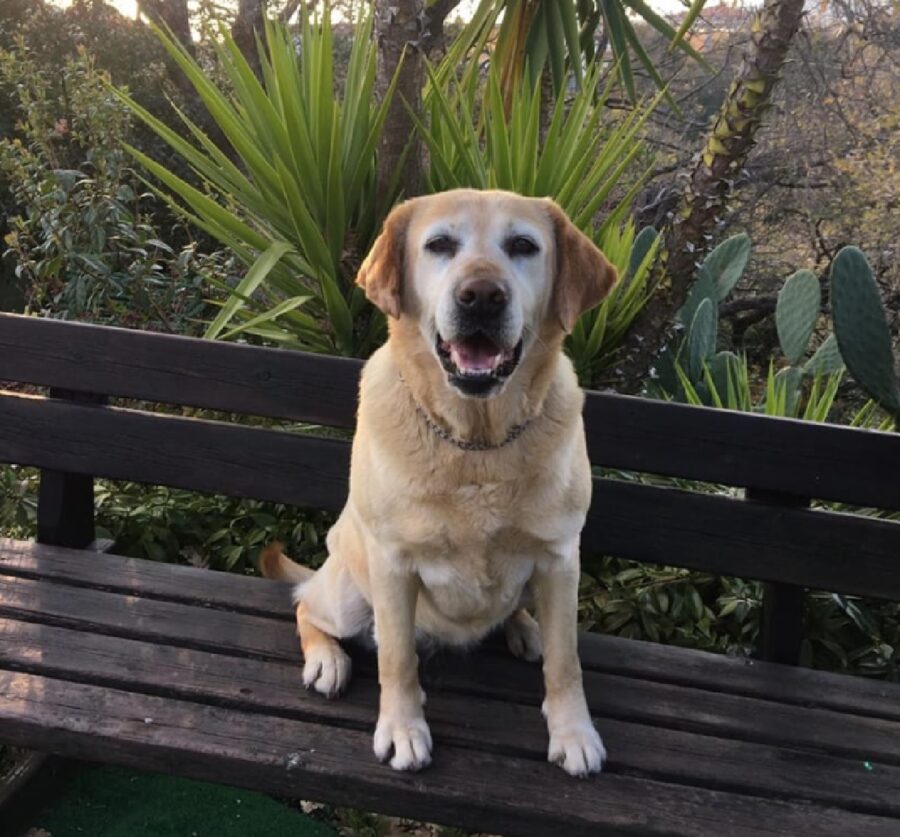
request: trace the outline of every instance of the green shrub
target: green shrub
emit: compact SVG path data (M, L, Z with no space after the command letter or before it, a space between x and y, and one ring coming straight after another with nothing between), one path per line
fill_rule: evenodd
M302 511L285 505L202 494L160 486L98 480L95 487L96 528L98 537L114 539L116 554L164 562L187 564L223 571L254 573L260 547L276 539L285 543L290 553L308 565L317 566L325 557L324 535L333 518L327 513ZM39 473L34 469L0 465L0 536L24 539L35 537Z
M176 252L163 239L151 216L152 203L140 189L141 183L129 167L123 146L130 129L130 115L110 92L103 76L95 71L92 60L83 49L61 67L65 102L54 92L57 80L30 54L25 41L19 37L15 51L0 52L0 83L15 84L20 114L16 138L0 138L0 165L19 211L8 219L7 253L14 257L29 309L49 315L184 333L207 311L203 289L210 279L231 276L229 257L218 254L202 256L193 243Z

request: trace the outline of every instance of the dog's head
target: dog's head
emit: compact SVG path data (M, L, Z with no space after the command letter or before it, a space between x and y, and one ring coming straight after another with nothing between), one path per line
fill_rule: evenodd
M497 191L457 190L410 200L396 207L386 219L383 230L356 277L371 301L392 318L411 318L434 351L434 357L447 374L450 385L466 397L488 397L499 393L538 337L549 329L568 334L581 314L601 301L616 283L616 271L588 237L578 230L553 201Z

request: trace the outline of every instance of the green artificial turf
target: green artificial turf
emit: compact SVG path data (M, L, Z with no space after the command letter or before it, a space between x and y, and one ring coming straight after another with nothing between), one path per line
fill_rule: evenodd
M43 829L54 837L253 837L331 837L336 834L330 827L285 806L264 795L223 786L118 768L85 765L59 789L32 823L33 827Z

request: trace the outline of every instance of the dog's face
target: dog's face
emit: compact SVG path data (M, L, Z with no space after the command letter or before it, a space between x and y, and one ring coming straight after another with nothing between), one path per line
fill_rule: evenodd
M409 201L394 208L357 278L371 300L391 317L412 317L452 386L463 396L484 398L498 394L547 324L568 333L581 313L601 301L616 281L616 272L602 254L566 217L553 201L494 191L456 190Z

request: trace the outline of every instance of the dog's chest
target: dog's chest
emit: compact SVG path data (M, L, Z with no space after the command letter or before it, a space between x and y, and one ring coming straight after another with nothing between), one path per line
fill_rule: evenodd
M480 621L492 624L506 616L517 604L536 564L548 555L549 545L529 532L523 524L521 503L516 502L516 489L510 485L484 484L477 486L462 486L443 496L424 502L420 513L406 517L407 526L403 534L407 557L415 567L421 581L423 596L436 611L457 622Z

